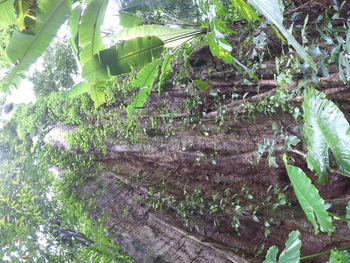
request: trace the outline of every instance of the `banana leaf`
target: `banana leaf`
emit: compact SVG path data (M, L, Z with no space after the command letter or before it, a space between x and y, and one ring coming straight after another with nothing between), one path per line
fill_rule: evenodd
M125 29L117 33L112 35L111 38L118 40L127 40L132 39L138 37L151 36L155 36L159 38L164 42L164 46L168 48L176 47L182 44L191 40L195 36L204 32L203 29L192 29L174 28L165 26L157 25L141 25L143 26L134 27Z
M159 58L162 52L164 44L162 40L156 37L152 36L146 37L140 37L129 40L124 42L105 50L101 51L98 55L101 65L106 67L111 75L117 75L130 72L132 67L139 68L151 62L155 58Z
M4 1L0 1L0 29L3 29L7 27L12 24L15 24L16 22L15 12L13 2L13 0L6 0Z
M155 60L144 66L137 75L136 77L137 78L132 81L131 86L136 87L152 87L154 82L158 75L159 69L159 59L155 59Z
M115 0L118 6L120 11L134 12L138 10L146 10L148 11L164 7L171 3L177 2L177 0Z
M294 191L301 206L308 219L313 226L316 234L319 233L319 227L322 232L326 232L330 235L336 229L332 223L332 219L325 208L325 202L319 194L317 189L311 182L311 181L299 167L292 166L287 163L287 157L285 154L283 158L287 172L292 184Z
M124 12L120 12L119 15L119 24L123 27L125 28L134 27L138 26L144 22L144 19L136 14L132 13Z
M15 0L14 2L14 6L17 14L16 21L17 21L17 25L20 31L23 31L31 29L36 25L37 8L37 4L36 0Z
M268 251L267 252L266 257L263 263L299 263L300 261L300 256L301 242L299 238L301 232L297 231L292 231L289 235L287 240L285 244L285 248L281 253L277 262L278 247L274 246L270 247Z
M159 78L158 87L158 94L160 95L162 87L164 86L165 82L167 79L171 71L171 64L173 60L174 56L173 54L167 54L164 59L162 65L161 70L161 74Z
M316 65L311 58L307 53L304 48L300 45L291 33L284 27L283 22L283 9L281 4L279 0L248 0L248 2L268 20L277 27L277 28L283 35L287 40L289 44L293 46L297 53L307 62L310 67L316 71L317 69Z
M19 32L15 32L6 50L7 59L15 65L1 82L1 90L7 90L12 86L18 87L24 73L37 58L40 57L56 34L61 25L62 25L69 15L71 10L71 0L59 0L55 1L47 0L43 0L38 4L41 11L38 15L35 28L28 31Z
M143 107L144 104L149 96L151 92L152 87L143 87L142 89L141 87L138 93L132 103L129 105L128 106L126 110L127 114L128 117L131 118L133 114L135 109Z
M69 19L70 34L71 36L69 40L69 43L73 50L75 54L79 57L79 25L81 18L82 9L82 5L78 4L73 10L71 15Z
M328 151L330 148L334 156L339 167L340 172L347 176L350 176L350 127L344 115L334 103L327 99L325 94L316 90L313 88L307 88L304 93L304 101L302 106L304 113L304 135L308 151L306 159L310 169L316 171L316 173L320 178L319 183L327 183L327 175L329 171L329 156Z
M100 106L106 102L105 93L104 91L105 87L105 82L103 81L101 82L97 82L90 86L90 94L91 98L94 102L95 109L96 109Z
M108 0L92 0L87 6L81 18L81 23L79 26L79 38L81 50L80 57L81 63L83 64L86 62L94 55L105 48L102 40L100 28L104 21L105 13L108 4Z
M82 82L75 85L69 90L63 93L63 96L69 98L77 97L78 96L87 92L89 92L90 88L87 82Z

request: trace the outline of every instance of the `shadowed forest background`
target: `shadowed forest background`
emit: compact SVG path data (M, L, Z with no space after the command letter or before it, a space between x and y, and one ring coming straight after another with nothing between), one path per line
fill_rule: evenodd
M350 118L350 52L349 1L314 0L304 1L250 0L146 1L98 0L82 1L60 0L0 0L0 79L2 112L0 142L1 165L0 188L0 262L167 262L171 263L220 262L349 262L350 238L350 131L348 122ZM23 91L22 98L34 92L35 102L16 103L9 93L18 88Z

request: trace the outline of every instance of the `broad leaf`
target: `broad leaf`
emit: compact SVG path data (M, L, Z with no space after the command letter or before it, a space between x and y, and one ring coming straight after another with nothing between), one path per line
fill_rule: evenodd
M82 82L75 85L69 90L68 91L63 93L64 96L70 98L76 97L80 95L90 91L90 88L87 82Z
M195 36L204 32L202 29L190 29L174 28L165 26L157 25L143 25L138 27L128 28L117 33L111 36L113 38L117 40L127 40L132 39L137 37L154 36L158 37L164 42L164 46L168 48L180 46L182 44L191 40Z
M91 84L108 79L109 77L108 71L107 67L101 64L98 55L93 56L90 60L83 64L82 73L82 77L86 80Z
M104 89L105 87L105 82L99 82L92 85L90 87L90 94L91 98L94 102L95 109L96 109L100 106L106 102Z
M277 263L277 255L279 250L277 246L271 246L268 250L264 260L263 263Z
M1 82L1 90L7 90L12 85L17 86L21 80L21 76L38 57L40 57L56 34L59 28L69 15L71 7L71 0L59 0L55 1L47 0L42 0L39 4L40 12L37 18L36 25L30 32L26 31L22 32L15 32L6 50L8 60L15 65Z
M104 49L103 40L102 40L100 28L103 23L106 9L108 4L108 0L92 0L87 6L83 14L81 19L81 23L79 27L79 35L80 47L82 48L80 56L81 63L85 63L94 55L100 51Z
M161 74L159 78L158 87L158 94L162 93L161 92L162 87L164 86L165 82L167 79L171 71L171 64L173 60L174 57L173 54L167 54L164 59L162 65L161 70Z
M71 36L69 40L69 43L72 48L74 52L78 57L79 53L79 33L78 35L79 29L79 24L81 19L82 5L78 4L73 10L71 15L69 19L69 23L70 31Z
M128 117L131 118L135 109L143 107L144 104L149 96L151 92L152 87L143 87L142 89L141 87L137 95L132 103L126 109Z
M283 9L279 0L248 0L248 4L249 3L272 23L274 24L287 40L289 44L293 46L297 53L307 62L310 67L316 71L317 69L316 65L311 58L307 53L303 47L299 44L291 33L284 27L283 22Z
M120 12L119 15L119 24L125 28L134 27L138 26L144 22L144 19L136 14L132 13L124 12Z
M157 59L143 67L137 75L136 79L133 80L131 84L131 86L136 87L152 87L154 82L158 75L159 69L159 59Z
M346 251L344 251L332 250L330 256L329 261L326 262L329 263L348 263L350 260L350 256L348 252Z
M281 253L277 262L278 247L274 246L270 247L263 262L264 263L299 263L300 261L300 256L301 242L299 238L301 232L297 231L292 231L289 235L287 240L285 244L285 248Z
M132 67L139 68L147 64L153 60L153 58L158 58L161 54L163 50L163 41L156 37L149 37L141 37L129 40L112 47L108 49L101 51L98 55L101 65L107 67L111 75L117 75L130 72Z
M15 24L16 22L15 12L13 2L13 0L2 0L4 1L0 1L0 18L1 16L0 23L0 29L4 29L5 28L12 24Z
M344 115L334 103L327 99L325 94L316 90L313 88L307 88L304 93L303 112L304 110L304 135L306 143L308 149L307 158L308 167L312 170L316 171L317 175L321 177L320 182L325 184L329 168L329 160L328 149L330 148L335 158L341 172L346 176L350 176L350 143L349 124Z
M294 191L301 206L308 219L312 224L314 228L316 235L319 231L319 227L322 232L326 232L330 234L336 229L332 223L332 219L325 208L325 203L318 191L316 187L312 185L311 181L300 168L288 164L286 154L283 158L287 171L288 175L291 181Z
M292 231L289 235L287 240L285 244L285 249L281 252L278 263L299 263L300 261L300 256L301 242L299 238L301 232L297 231Z
M159 8L164 7L170 3L176 2L176 0L115 0L118 6L120 11L134 12L137 10L153 10Z
M239 11L243 18L244 18L248 21L259 20L259 18L256 14L254 10L251 5L250 5L244 0L231 0L231 2L235 8L235 9Z

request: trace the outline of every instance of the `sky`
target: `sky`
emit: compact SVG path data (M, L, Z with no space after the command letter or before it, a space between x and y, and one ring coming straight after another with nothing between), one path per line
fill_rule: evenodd
M14 104L22 103L26 103L35 102L35 95L33 91L33 84L27 79L23 79L20 86L18 89L12 89L10 95L7 96L6 103L16 103ZM120 29L118 16L116 15L118 7L115 1L109 1L102 30L106 29L107 30L115 32ZM66 23L62 25L57 34L56 41L58 41L66 38L70 35L68 26L66 21ZM35 70L40 70L42 67L42 59L38 57L38 59L30 68L27 74L27 76L31 75ZM103 39L107 47L110 42L106 39ZM77 77L77 81L81 80Z

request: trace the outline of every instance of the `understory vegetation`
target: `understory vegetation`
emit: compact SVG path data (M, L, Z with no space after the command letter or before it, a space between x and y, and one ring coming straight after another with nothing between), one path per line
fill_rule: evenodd
M1 102L3 113L0 148L1 154L0 197L0 261L9 262L136 262L128 243L116 244L121 237L113 233L113 219L103 208L112 194L106 185L95 192L81 190L90 182L103 185L102 174L111 173L116 177L113 183L119 189L143 192L130 202L161 218L168 218L176 229L182 229L202 242L239 256L251 262L349 262L350 239L346 237L350 226L350 206L348 186L350 173L349 85L350 77L350 9L347 1L212 0L182 1L138 1L0 0L0 63L1 91L8 92L24 85L23 79L31 80L36 98L34 103L12 105L4 98ZM118 6L113 21L120 26L116 30L105 21L106 11L114 5ZM244 245L214 238L217 231L234 240L241 238ZM135 212L128 202L119 216L127 219ZM253 226L257 229L259 244L244 239L254 233ZM312 240L319 240L322 251L312 251ZM68 33L63 37L55 36L62 25ZM154 261L163 259L161 255L154 254ZM278 230L286 226L279 237ZM28 69L35 63L36 70Z

